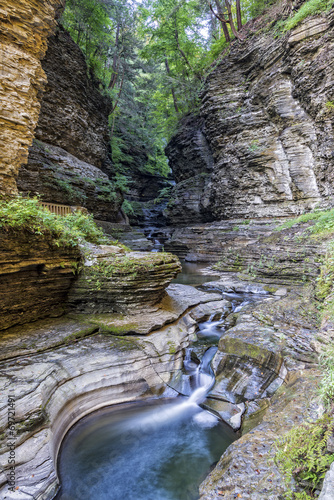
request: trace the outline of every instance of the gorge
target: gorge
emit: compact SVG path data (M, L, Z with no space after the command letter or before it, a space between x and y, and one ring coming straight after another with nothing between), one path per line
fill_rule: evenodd
M134 42L117 47L123 26L109 9L116 51L105 56L113 69L104 83L96 53L105 49L102 43L88 54L75 36L71 16L85 8L85 1L10 0L0 5L2 75L0 122L2 153L0 171L0 316L1 442L0 497L7 500L74 500L135 498L151 500L212 500L241 498L255 500L330 498L334 497L333 390L331 383L333 360L333 291L334 43L334 8L326 2L291 26L291 21L309 2L276 2L244 20L234 40L223 44L200 78L195 67L193 84L199 100L196 106L188 87L189 108L180 113L185 86L177 89L171 53L152 73L166 70L168 79L156 82L138 59L121 60ZM168 90L170 107L178 108L173 132L166 143L149 103ZM173 43L186 70L177 69L187 80L195 62L175 27L179 44ZM60 217L42 207L42 202L69 213ZM96 8L115 8L107 2L92 1ZM145 131L136 114L145 122L153 120ZM164 121L172 123L171 115L163 110ZM308 442L317 455L308 457ZM183 7L172 8L169 20ZM152 45L152 61L160 48ZM131 96L138 89L139 105ZM165 145L168 167L161 151ZM139 65L139 77L131 73Z

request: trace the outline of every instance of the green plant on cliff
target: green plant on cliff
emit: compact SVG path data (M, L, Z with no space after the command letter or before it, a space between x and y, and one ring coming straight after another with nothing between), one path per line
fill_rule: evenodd
M334 399L334 346L327 346L323 351L320 357L320 365L322 373L322 379L320 383L319 392L324 405L328 408L332 406Z
M14 198L0 200L0 231L6 232L25 231L35 235L44 236L51 236L56 246L75 246L84 241L95 243L109 242L100 229L94 223L92 215L85 214L79 211L65 216L59 216L42 207L37 197L30 198L26 198L22 196L18 196Z
M294 427L287 433L275 442L275 462L282 473L287 490L284 497L290 500L300 499L305 500L314 498L313 492L321 486L323 478L325 474L334 460L334 454L327 452L327 444L328 438L333 434L334 422L330 416L325 415L315 422L302 424ZM292 486L293 482L296 487Z
M284 27L284 32L292 29L295 27L307 17L329 9L333 4L333 0L309 0L303 4L293 16L293 17L287 20Z

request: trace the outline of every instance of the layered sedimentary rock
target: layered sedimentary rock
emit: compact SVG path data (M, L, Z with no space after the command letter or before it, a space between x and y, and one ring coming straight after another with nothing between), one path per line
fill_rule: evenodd
M74 279L76 265L80 259L80 253L77 248L69 247L58 247L52 237L33 235L26 231L4 233L3 230L0 235L0 302L1 306L0 317L0 331L16 324L21 324L51 315L61 315L64 311L64 304L67 294Z
M275 454L274 442L289 430L294 425L305 421L316 420L321 414L321 408L315 404L310 403L312 398L316 398L317 392L317 384L321 375L315 370L304 370L294 373L288 378L287 383L279 389L272 399L270 408L262 418L263 422L249 433L243 436L228 448L214 469L200 486L200 500L219 500L223 498L227 500L232 500L236 498L244 498L248 500L262 500L266 499L279 500L284 494L286 490L283 478L273 459Z
M210 204L211 188L211 176L214 166L214 160L210 146L203 132L204 124L204 120L197 116L188 115L180 121L178 133L171 140L167 146L166 151L176 184L166 210L167 220L173 224L182 225L191 223L206 222L213 220Z
M217 465L200 487L201 499L210 500L242 498L260 500L281 498L285 490L285 484L280 472L272 460L275 454L274 441L283 435L294 425L317 419L324 411L317 398L318 385L321 374L315 367L323 344L331 344L334 332L330 329L319 330L317 315L317 304L314 298L312 286L306 286L302 289L295 288L290 291L280 289L273 295L263 296L264 300L246 306L232 318L235 325L223 332L212 364L216 377L216 382L205 404L224 416L233 410L240 423L237 410L242 413L241 422L242 437L227 449ZM243 284L239 283L240 291Z
M29 162L20 169L17 183L19 191L26 193L40 194L44 200L49 202L83 206L93 213L96 219L117 222L122 220L120 209L123 199L120 193L114 186L107 174L111 175L112 169L110 154L108 117L112 106L111 100L100 93L99 84L89 72L83 53L63 28L58 27L55 34L49 38L47 52L42 64L47 77L47 84L41 99L41 110L33 144L29 151Z
M47 77L47 84L41 100L41 110L35 135L38 140L60 147L85 162L106 171L110 168L109 154L110 150L109 141L108 116L112 107L112 103L109 97L102 95L100 85L89 72L83 53L70 36L63 28L58 27L55 33L48 39L48 49L42 65Z
M128 252L117 247L101 246L91 248L91 252L80 275L69 296L69 305L78 312L90 313L133 312L140 310L151 310L165 296L165 289L181 269L180 263L177 257L171 254L161 253Z
M52 235L33 235L28 231L2 233L0 239L0 252L1 310L0 331L14 325L27 323L51 315L58 316L64 313L68 307L77 312L94 313L129 312L133 314L145 311L155 311L162 320L161 325L177 318L169 313L172 304L165 303L166 317L156 306L166 295L165 289L181 269L180 261L174 255L126 251L118 246L98 246L86 244L83 250L87 260L82 264L82 255L78 247L60 245ZM126 326L118 330L124 333L128 331Z
M185 137L196 137L199 122L206 142L212 153L214 164L210 182L205 187L189 180L186 191L175 191L175 201L187 220L187 194L196 191L199 201L203 195L210 200L207 208L217 220L240 217L260 217L293 215L309 209L324 200L330 203L333 196L333 124L334 114L331 104L334 100L333 60L334 10L316 18L308 20L286 35L274 38L273 32L254 34L261 27L261 20L249 23L244 29L249 32L245 42L232 44L228 55L224 57L208 77L202 96L202 104L198 124L195 119L182 127L172 140L167 149L171 165L177 179L191 176L192 164L194 175L200 169L207 171L207 160L199 158L197 141L185 141ZM174 223L175 212L167 212L170 223Z
M5 194L17 194L16 177L21 164L26 163L28 154L28 148L31 144L40 109L38 95L46 80L40 61L45 54L47 47L47 38L55 25L56 10L63 4L62 0L10 0L1 4L0 11L0 29L1 41L0 45L1 75L1 81L0 96L2 104L0 114L0 145L2 153L0 163L0 191Z
M175 374L182 368L184 350L194 338L195 322L187 312L188 308L201 302L219 300L219 295L207 294L182 285L175 285L168 289L169 309L176 322L154 332L147 337L132 336L124 338L98 334L102 330L89 320L82 322L68 318L36 322L34 329L31 324L23 329L10 329L4 337L0 339L2 358L1 364L2 386L6 394L11 394L14 389L12 385L13 376L16 380L15 403L16 467L18 492L22 500L32 498L41 499L52 498L58 486L56 470L56 459L61 441L69 427L85 415L95 410L112 404L145 399L162 394ZM2 444L0 458L2 469L0 476L0 494L9 500L17 497L17 490L10 492L7 484L9 444L5 431L8 425L7 402L3 397L0 407L0 424ZM159 320L142 315L142 333L148 333L153 324L159 329Z
M326 255L328 238L311 238L308 230L313 223L312 221L294 226L289 229L283 229L278 231L279 225L276 221L265 219L256 219L252 221L233 220L170 230L171 236L165 244L165 249L173 252L189 261L208 262L215 262L217 271L226 272L232 272L244 279L261 281L266 283L289 284L302 284L309 280L313 280L318 276L321 259ZM224 290L224 282L220 288ZM227 291L231 287L227 284Z
M28 164L21 167L18 179L18 189L25 194L39 194L44 201L68 205L84 206L97 220L114 222L122 219L122 214L118 212L123 199L121 193L117 191L107 175L95 166L79 159L61 148L34 139L33 145L30 149Z

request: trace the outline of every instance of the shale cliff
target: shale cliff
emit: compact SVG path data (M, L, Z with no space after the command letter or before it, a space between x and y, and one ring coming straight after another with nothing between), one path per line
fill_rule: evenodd
M253 20L244 29L248 36L243 43L234 42L208 77L201 98L200 115L183 122L166 149L177 184L167 214L170 223L204 222L210 219L272 217L293 215L312 208L319 203L329 204L333 196L333 176L334 156L333 152L334 88L333 62L334 58L334 14L333 10L307 20L287 34L278 34L274 18L269 27L262 24L264 19Z
M115 188L109 177L113 171L110 156L108 117L112 104L110 98L102 95L99 84L89 72L83 53L64 29L58 26L54 35L49 38L47 52L42 64L47 77L47 84L41 100L41 111L35 135L36 139L30 149L28 164L19 169L18 188L21 192L34 194L39 193L45 201L70 205L80 205L86 207L98 220L113 221L123 220L119 212L123 197Z
M45 54L47 47L47 37L55 27L55 18L58 10L62 4L62 0L11 0L1 3L0 10L0 39L1 80L0 95L2 104L0 112L0 145L2 153L0 163L0 191L5 194L16 194L17 190L15 180L21 164L27 162L28 148L32 142L34 131L38 118L40 107L38 95L46 80L40 61Z

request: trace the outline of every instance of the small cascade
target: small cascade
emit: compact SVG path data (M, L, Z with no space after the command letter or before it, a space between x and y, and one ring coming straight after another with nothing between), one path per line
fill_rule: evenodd
M211 361L213 357L217 350L217 347L210 347L204 354L201 362L198 366L196 371L194 372L193 377L195 381L195 388L187 401L189 405L194 404L198 405L205 400L207 395L213 386L215 382L215 378L212 371L211 366Z

